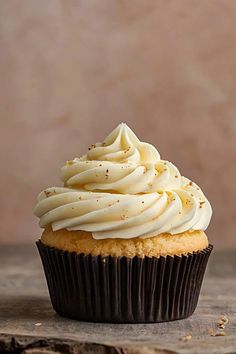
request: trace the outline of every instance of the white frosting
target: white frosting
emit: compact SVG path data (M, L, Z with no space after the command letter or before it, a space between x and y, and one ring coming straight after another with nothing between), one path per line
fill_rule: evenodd
M55 187L49 188L39 194L37 204L35 208L35 213L40 219L40 226L45 227L51 224L54 231L61 229L90 231L95 239L114 238L149 237L164 233L175 234L190 230L205 230L210 222L212 211L210 204L198 186L186 178L181 176L178 170L172 163L160 159L160 155L152 145L140 141L126 124L122 123L102 142L92 146L87 154L68 162L62 169L62 179L65 187Z

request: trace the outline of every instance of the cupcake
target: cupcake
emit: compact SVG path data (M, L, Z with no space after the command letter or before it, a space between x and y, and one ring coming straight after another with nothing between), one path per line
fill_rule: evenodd
M196 307L207 262L212 248L204 231L210 222L212 211L210 204L199 187L192 181L182 176L177 168L170 161L162 160L154 146L140 141L126 124L122 123L101 142L92 145L86 154L79 158L67 161L61 172L64 187L50 187L39 194L34 212L40 220L40 225L44 230L37 244L42 261L53 307L58 314L75 319L96 322L129 323L160 322L185 318L191 315Z

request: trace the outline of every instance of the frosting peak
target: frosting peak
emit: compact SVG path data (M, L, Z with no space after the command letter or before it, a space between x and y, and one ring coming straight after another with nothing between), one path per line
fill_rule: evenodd
M56 187L50 188L40 193L34 213L39 217L41 227L52 225L53 230L65 228L69 230L82 230L92 232L94 238L113 238L152 237L164 232L174 234L190 230L205 230L209 223L212 212L210 204L200 189L197 185L181 175L177 168L170 162L161 159L157 150L150 144L141 142L126 124L122 123L108 135L103 142L92 145L87 154L69 161L62 169L61 177L65 187Z
M124 123L121 123L106 137L103 143L99 143L92 145L89 152L87 153L86 158L88 160L111 161L119 163L129 162L144 163L157 163L160 159L160 155L153 145L147 143L141 142L128 126Z

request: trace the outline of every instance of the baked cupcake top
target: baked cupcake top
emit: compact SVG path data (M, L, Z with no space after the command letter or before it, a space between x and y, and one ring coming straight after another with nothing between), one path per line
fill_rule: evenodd
M40 226L44 228L50 225L54 231L62 229L90 231L95 239L116 238L151 237L163 233L176 234L192 230L205 230L210 222L212 211L210 204L199 187L194 183L181 175L177 168L170 161L162 160L156 148L150 144L141 142L126 124L122 123L111 132L102 143L97 143L91 146L87 154L68 161L62 169L61 177L65 187L54 187L48 188L39 194L34 212L40 219Z

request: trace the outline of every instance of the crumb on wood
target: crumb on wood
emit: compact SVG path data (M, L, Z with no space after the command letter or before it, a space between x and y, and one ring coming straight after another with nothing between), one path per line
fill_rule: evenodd
M215 337L222 336L226 336L226 333L223 331L215 330L212 328L211 327L208 331L209 335Z
M192 335L187 335L180 338L180 340L184 342L190 341L192 339Z
M35 323L36 328L37 327L39 327L43 324L39 322L37 323Z
M229 323L229 319L224 315L222 315L219 320L218 319L217 325L219 329L225 329L226 325Z
M220 336L226 336L226 333L223 331L218 331L210 335L215 337Z

